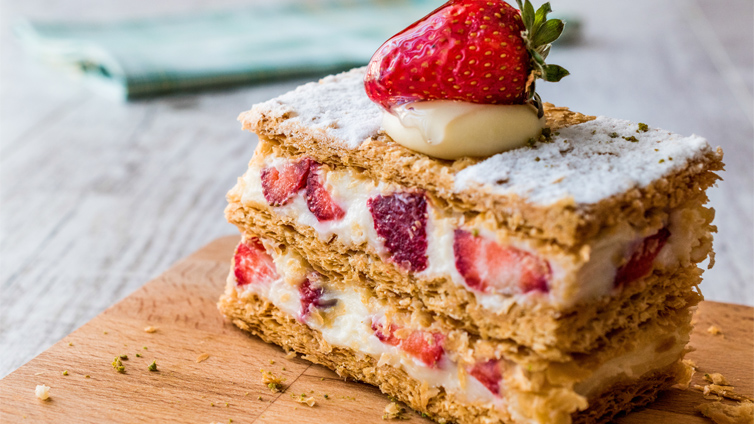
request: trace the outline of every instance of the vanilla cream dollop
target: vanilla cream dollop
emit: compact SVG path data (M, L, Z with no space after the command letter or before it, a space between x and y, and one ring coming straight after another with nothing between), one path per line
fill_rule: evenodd
M544 118L537 118L537 109L530 105L493 105L444 100L416 102L394 107L392 113L384 112L382 126L385 131L393 140L407 148L441 159L457 159L465 156L484 157L525 145L529 139L539 137L545 122Z

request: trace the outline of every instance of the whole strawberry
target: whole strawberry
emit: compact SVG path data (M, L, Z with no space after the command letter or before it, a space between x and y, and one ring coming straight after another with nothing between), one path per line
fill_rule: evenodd
M390 39L379 48L370 61L365 79L365 88L370 99L389 111L393 106L416 101L439 100L454 100L487 104L520 104L535 97L533 80L540 78L550 81L558 81L569 73L560 66L545 64L544 60L549 51L550 45L562 32L564 24L559 20L547 20L547 14L552 10L547 2L535 12L529 0L524 3L518 0L520 12L502 0L451 0Z

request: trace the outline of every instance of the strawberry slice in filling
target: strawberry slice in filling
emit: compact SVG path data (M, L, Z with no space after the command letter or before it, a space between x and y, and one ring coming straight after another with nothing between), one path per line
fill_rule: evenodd
M304 319L315 309L326 309L336 305L337 303L337 299L322 299L325 292L324 288L313 284L311 280L318 280L318 278L306 278L299 286L299 291L301 306L301 318Z
M243 286L254 283L254 284L269 283L275 280L279 277L272 258L266 251L262 243L256 238L252 238L240 243L237 247L234 257L234 272L237 286Z
M501 361L493 360L489 360L489 361L478 363L469 369L469 373L494 394L499 397L502 380L502 376L501 369L502 365Z
M638 279L647 275L652 271L654 261L657 256L665 245L670 235L668 228L663 228L655 234L644 239L634 248L628 261L617 270L613 286L618 287L622 285Z
M308 208L315 216L319 222L322 222L342 219L345 215L344 210L333 200L331 195L325 187L322 181L324 177L321 165L313 161L310 166L306 186L306 200Z
M297 192L305 187L310 168L313 161L308 158L304 158L298 161L288 162L278 167L268 167L261 170L261 179L262 191L266 201L272 206L281 206L290 202L293 197Z
M548 283L552 274L549 263L530 253L511 246L502 246L494 241L461 229L456 229L454 235L454 252L456 268L463 278L467 286L475 290L483 292L495 292L503 294L528 293L536 291L541 292L549 292Z
M427 250L427 236L426 232L427 218L427 202L425 197L422 193L398 192L387 196L380 195L369 199L367 205L373 218L375 231L384 241L385 248L390 252L392 261L410 271L422 271L428 267Z
M442 358L444 351L442 344L445 337L441 333L418 330L409 332L404 339L396 336L396 332L402 328L391 323L387 328L382 323L373 322L372 327L376 337L386 344L399 347L402 350L426 365L434 368Z

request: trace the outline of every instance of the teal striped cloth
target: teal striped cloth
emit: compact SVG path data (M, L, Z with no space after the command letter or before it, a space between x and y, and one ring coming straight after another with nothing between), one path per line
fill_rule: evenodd
M272 1L245 9L186 16L161 17L110 23L62 23L21 21L14 28L15 33L28 50L45 61L84 75L84 79L99 89L124 100L204 88L236 85L309 74L323 74L366 64L375 50L392 35L442 4L442 0L338 0L310 1L282 4Z

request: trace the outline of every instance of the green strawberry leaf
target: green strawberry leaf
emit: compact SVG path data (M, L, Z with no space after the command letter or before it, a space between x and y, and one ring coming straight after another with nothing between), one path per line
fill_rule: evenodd
M549 82L558 82L564 77L570 74L566 69L558 65L551 64L553 65L548 65L544 66L544 70L543 79Z
M562 20L554 19L545 22L540 28L539 30L534 33L530 34L532 37L531 43L535 46L550 44L558 38L562 33L565 25Z

